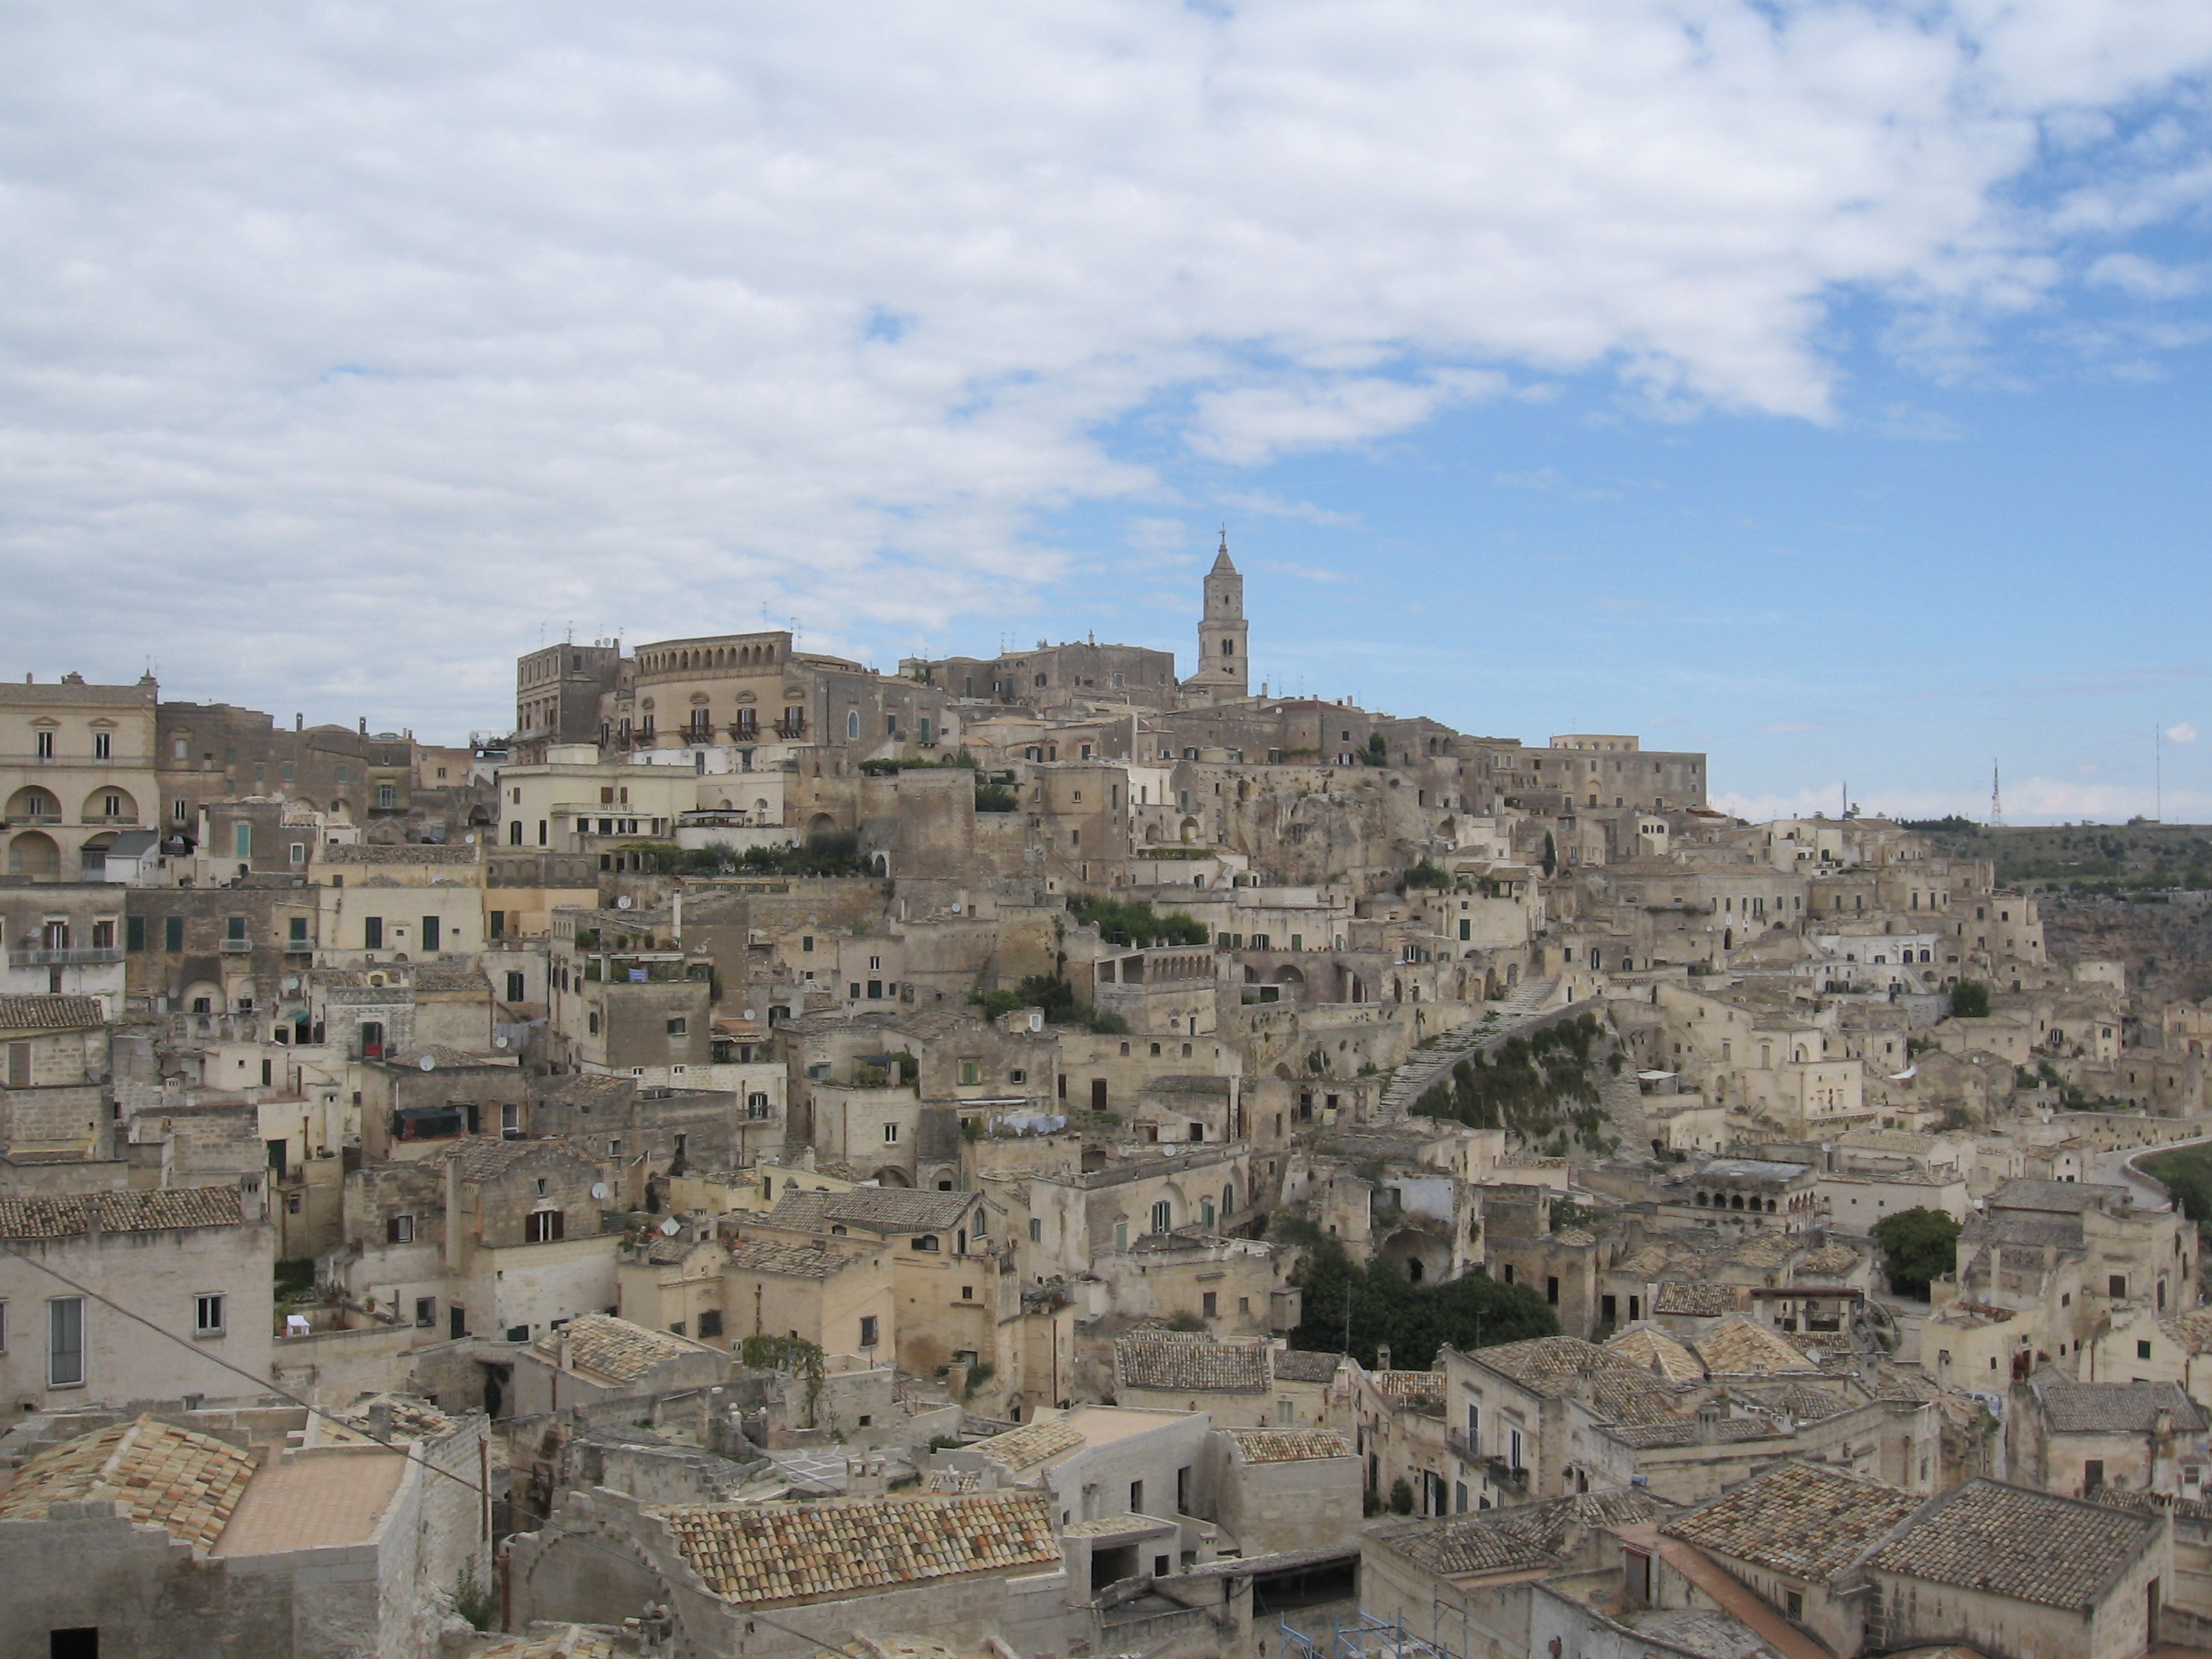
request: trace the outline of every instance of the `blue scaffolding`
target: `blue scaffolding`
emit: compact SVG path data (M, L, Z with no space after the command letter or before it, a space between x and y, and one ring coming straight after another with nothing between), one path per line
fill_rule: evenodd
M1327 1633L1311 1633L1294 1628L1284 1619L1280 1623L1283 1659L1454 1659L1448 1650L1407 1633L1399 1620L1386 1621L1363 1612L1350 1620L1337 1620Z

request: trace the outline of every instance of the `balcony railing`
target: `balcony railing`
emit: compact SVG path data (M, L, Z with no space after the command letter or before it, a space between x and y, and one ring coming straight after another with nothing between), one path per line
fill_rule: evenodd
M11 965L19 967L40 966L91 965L117 963L123 959L123 952L119 948L110 946L19 946L11 948L9 955Z
M287 954L312 954L316 947L313 940L304 938L288 938L283 943L283 950Z
M250 952L254 947L252 940L239 938L225 938L218 941L218 949L220 952L226 954Z

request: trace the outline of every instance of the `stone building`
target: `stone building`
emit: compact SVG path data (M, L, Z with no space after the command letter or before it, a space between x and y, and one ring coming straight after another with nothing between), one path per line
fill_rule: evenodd
M0 842L4 842L4 873L40 882L101 878L106 848L124 831L155 827L159 794L155 772L156 684L150 673L134 685L93 685L74 672L54 684L0 684Z

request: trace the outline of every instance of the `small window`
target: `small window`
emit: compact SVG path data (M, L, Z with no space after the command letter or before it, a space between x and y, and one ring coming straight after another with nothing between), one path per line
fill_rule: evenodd
M974 1287L970 1285L963 1285L962 1290L962 1300L966 1301L972 1301L974 1297Z
M195 1297L194 1332L195 1336L218 1336L225 1333L225 1297L222 1294L204 1293Z
M85 1380L85 1351L82 1297L72 1297L52 1299L48 1304L48 1382L50 1387L81 1386Z
M885 1144L895 1144L899 1140L898 1125L895 1122L887 1122L883 1125L883 1138Z
M1028 1222L1029 1237L1031 1243L1042 1243L1042 1218L1031 1217Z
M915 1237L910 1242L910 1249L915 1251L927 1253L938 1253L941 1247L938 1236L931 1234L921 1234Z
M696 1335L702 1339L715 1338L722 1335L723 1327L722 1313L718 1310L709 1310L701 1312L696 1322Z
M415 1298L415 1326L419 1328L434 1328L436 1322L436 1298L433 1297Z
M414 1218L410 1215L397 1215L387 1218L386 1241L389 1243L411 1243L414 1239Z
M531 1212L526 1218L526 1243L557 1242L565 1237L564 1213L558 1210L542 1210Z
M666 1034L672 1036L680 1036L688 1034L688 1017L679 1015L668 1018L665 1024Z
M864 1350L874 1349L878 1345L878 1316L862 1316L859 1321L859 1346Z
M2136 1356L2139 1359L2147 1360L2152 1358L2152 1343L2147 1340L2139 1340L2136 1345Z

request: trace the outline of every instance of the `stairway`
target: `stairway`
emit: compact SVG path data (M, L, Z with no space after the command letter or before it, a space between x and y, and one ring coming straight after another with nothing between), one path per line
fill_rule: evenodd
M1385 1119L1407 1116L1413 1102L1432 1085L1448 1077L1451 1068L1472 1049L1510 1036L1547 1011L1546 1006L1557 986L1557 980L1524 981L1497 1006L1498 1018L1449 1031L1417 1052L1395 1071L1382 1095L1380 1116Z

